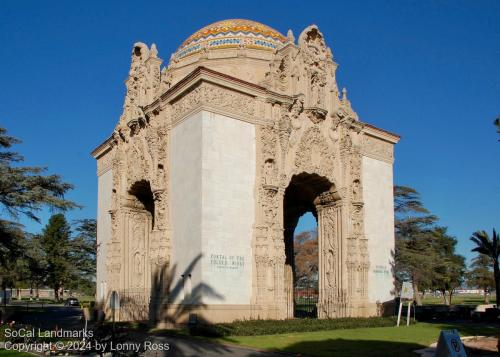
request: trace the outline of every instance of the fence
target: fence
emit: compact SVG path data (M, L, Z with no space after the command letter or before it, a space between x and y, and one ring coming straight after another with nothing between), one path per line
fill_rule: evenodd
M307 288L309 289L302 289L294 288L294 317L299 318L316 318L318 314L317 311L317 306L319 298L319 294L317 289Z
M8 289L7 291L9 295L10 295L12 299L33 298L48 299L54 299L54 289L17 289ZM68 296L70 295L68 290L64 290L63 296ZM0 293L3 295L3 289Z

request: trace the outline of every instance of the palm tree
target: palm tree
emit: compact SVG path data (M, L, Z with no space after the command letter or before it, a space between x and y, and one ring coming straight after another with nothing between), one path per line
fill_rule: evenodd
M476 247L471 250L485 255L489 257L493 263L494 274L495 282L496 298L496 302L497 308L500 308L500 269L499 265L500 247L500 238L498 233L493 228L493 235L491 240L489 236L486 231L478 231L474 233L470 239L476 244Z

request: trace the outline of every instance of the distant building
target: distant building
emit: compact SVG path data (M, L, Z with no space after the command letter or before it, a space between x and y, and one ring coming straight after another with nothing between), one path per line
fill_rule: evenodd
M458 288L454 290L455 295L456 294L473 294L480 295L484 294L484 291L481 289L462 288Z

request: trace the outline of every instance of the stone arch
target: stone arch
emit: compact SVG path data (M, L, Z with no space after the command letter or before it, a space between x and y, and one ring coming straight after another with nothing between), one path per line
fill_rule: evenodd
M130 188L128 192L132 199L136 201L136 206L138 209L142 209L151 216L152 228L154 227L155 223L155 202L153 193L150 182L145 180L141 180L133 183Z
M284 276L284 282L286 301L286 317L294 317L294 302L293 295L295 278L294 245L294 234L299 218L307 212L311 212L317 220L318 225L319 303L322 297L327 294L327 290L334 286L338 267L334 264L338 256L333 240L338 234L338 225L331 224L338 219L336 210L331 210L327 207L340 207L340 197L333 182L324 176L313 173L302 172L292 176L283 196L283 235L285 251ZM321 313L317 314L322 317Z
M149 251L154 224L155 214L155 202L150 182L145 180L134 181L127 192L127 199L124 208L125 219L124 244L126 251L125 261L123 274L125 294L140 294L141 298L148 296L149 290L151 286L151 267L149 263Z

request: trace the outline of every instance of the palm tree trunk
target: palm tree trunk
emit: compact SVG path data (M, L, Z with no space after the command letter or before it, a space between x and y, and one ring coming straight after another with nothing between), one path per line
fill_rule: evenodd
M416 283L413 283L414 295L415 301L418 306L420 306L422 305L422 301L419 293L418 286Z
M444 303L444 305L448 305L447 297L446 292L446 290L441 290L441 293L443 297Z
M489 301L488 288L484 288L484 302L485 304L489 304Z
M450 289L449 294L449 306L453 305L452 304L452 301L453 289Z

